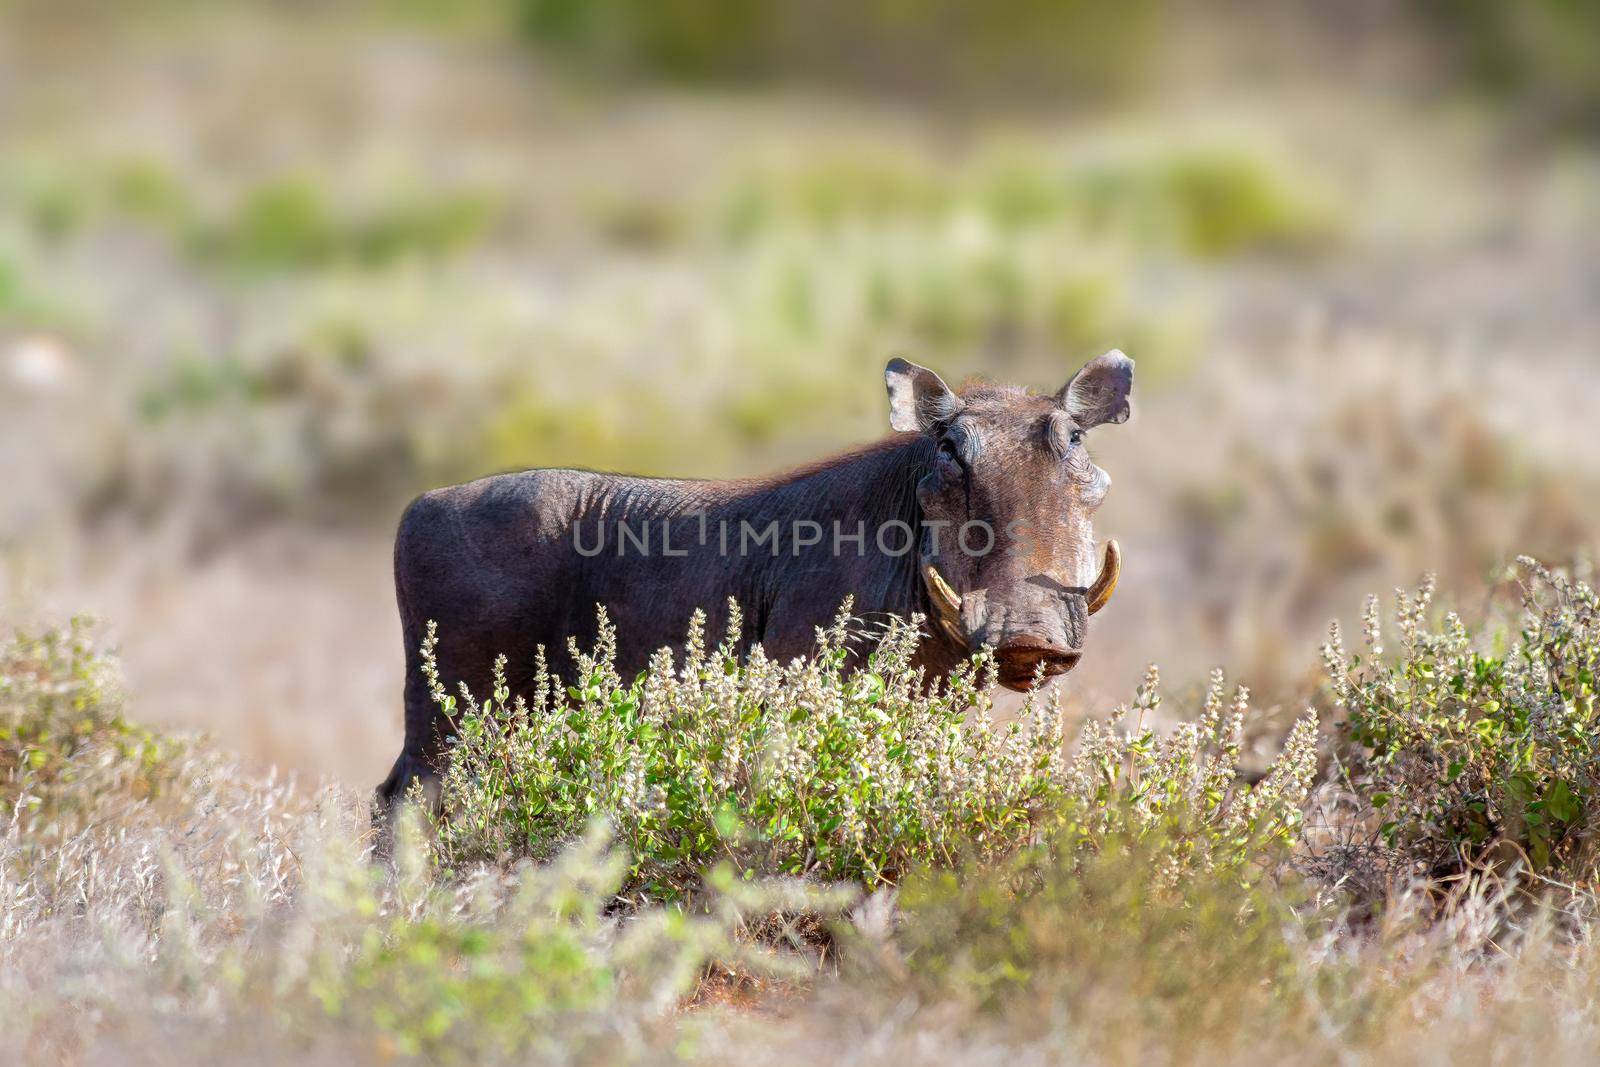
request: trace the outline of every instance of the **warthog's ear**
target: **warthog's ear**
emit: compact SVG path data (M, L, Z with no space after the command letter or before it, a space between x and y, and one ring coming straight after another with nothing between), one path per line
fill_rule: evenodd
M1112 350L1085 364L1062 389L1058 395L1058 402L1081 428L1087 429L1100 424L1125 422L1131 414L1130 394L1133 382L1134 362L1119 350Z
M890 422L894 430L904 432L928 432L952 418L961 410L962 401L933 371L897 357L887 362L885 377L890 405Z

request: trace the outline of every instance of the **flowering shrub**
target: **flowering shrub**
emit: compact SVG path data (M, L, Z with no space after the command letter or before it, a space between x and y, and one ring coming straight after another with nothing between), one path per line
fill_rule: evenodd
M1319 936L1312 914L1300 915L1293 880L1261 877L1282 872L1300 836L1302 812L1316 771L1316 719L1309 713L1294 726L1282 753L1256 785L1241 782L1238 763L1250 694L1240 685L1229 698L1221 670L1213 672L1198 713L1160 737L1150 724L1161 704L1159 672L1150 667L1132 702L1104 721L1089 721L1065 773L1060 821L1042 841L991 867L921 872L899 892L899 921L876 931L867 923L868 950L857 953L860 995L881 996L889 1003L919 1002L966 1012L959 1030L980 1034L987 1025L1005 1034L1049 1032L1068 1060L1127 1063L1169 1058L1150 1049L1184 1049L1203 1039L1249 1047L1265 1034L1306 1021L1318 971L1295 945ZM1341 1004L1317 1020L1327 1027L1343 1025Z
M1521 859L1537 868L1585 879L1596 862L1591 827L1600 811L1600 754L1596 748L1596 669L1600 662L1600 601L1589 585L1521 558L1525 578L1520 638L1507 648L1507 636L1474 637L1453 611L1432 627L1427 620L1435 585L1430 577L1413 593L1397 591L1398 654L1385 660L1379 601L1370 597L1364 616L1366 657L1347 653L1336 623L1323 654L1335 697L1348 715L1347 732L1354 749L1353 785L1378 814L1382 838L1428 870L1443 874L1485 859Z
M842 612L809 659L777 664L756 648L741 661L731 636L715 650L706 649L702 616L693 619L681 668L664 649L637 679L624 682L615 670L615 632L602 616L598 644L591 654L574 651L581 675L564 691L540 664L532 698L511 698L500 661L493 694L481 704L464 691L459 705L437 679L431 633L424 650L435 699L457 725L453 759L442 789L448 814L438 836L446 856L455 862L512 855L547 856L597 815L609 820L634 858L632 886L658 898L687 893L711 865L725 861L744 874L786 874L873 884L896 880L911 864L952 860L957 854L1000 855L1027 841L1062 795L1061 732L1057 708L1039 695L1030 698L1018 722L1002 729L992 725L983 684L994 668L989 655L978 656L943 685L926 692L910 662L920 635L905 622L892 622L860 671L846 671L852 633ZM736 636L741 621L735 609L729 632Z
M1199 719L1158 740L1146 718L1161 701L1154 667L1137 695L1138 720L1131 734L1115 729L1126 710L1106 724L1091 723L1071 764L1063 762L1060 717L1052 697L1032 693L1015 723L999 729L990 720L991 655L982 651L943 684L928 686L911 664L919 633L911 623L891 621L860 671L847 671L852 631L844 613L820 637L816 655L782 666L756 649L741 661L732 638L708 652L699 616L693 621L681 667L664 649L632 683L619 679L614 668L615 633L603 619L597 648L589 655L574 650L581 676L566 690L540 666L532 699L513 698L504 682L503 658L489 700L449 696L437 676L431 631L423 652L435 699L457 727L438 840L449 862L551 854L596 815L610 821L633 856L631 888L656 898L690 893L705 870L724 861L745 875L786 874L872 885L898 882L912 867L998 859L1062 830L1089 847L1115 836L1160 837L1172 843L1166 877L1216 866L1239 868L1266 844L1291 841L1314 766L1312 721L1297 726L1285 759L1254 789L1237 782L1238 741L1249 697L1241 688L1224 720L1222 678L1216 676Z
M1110 842L1136 845L1159 860L1151 876L1157 884L1170 885L1188 876L1218 871L1241 877L1268 866L1298 842L1305 802L1317 771L1316 718L1310 711L1294 725L1283 751L1262 779L1252 786L1240 780L1240 742L1249 708L1249 689L1239 685L1229 701L1223 671L1213 671L1198 717L1180 722L1164 739L1148 724L1161 703L1159 671L1150 666L1131 706L1119 707L1107 721L1088 721L1066 775L1064 816L1068 841L1099 852ZM1131 732L1116 728L1130 715L1136 716Z
M66 787L97 763L115 763L128 777L129 790L136 796L149 796L170 780L168 760L178 745L126 721L110 658L92 643L89 621L77 617L68 627L33 633L19 632L0 647L0 800L38 818L51 817L69 799Z

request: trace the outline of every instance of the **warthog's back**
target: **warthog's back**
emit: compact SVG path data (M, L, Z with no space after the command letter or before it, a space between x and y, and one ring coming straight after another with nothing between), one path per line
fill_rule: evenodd
M689 510L703 508L710 483L635 478L571 470L536 470L495 476L423 494L404 512L395 543L395 576L402 617L408 629L420 633L430 619L440 626L440 661L447 677L479 677L501 651L525 665L542 644L555 667L569 666L564 650L569 636L583 644L595 634L597 605L606 607L621 630L619 665L625 671L642 668L650 651L681 636L692 610L728 593L687 530ZM680 534L674 544L668 528Z

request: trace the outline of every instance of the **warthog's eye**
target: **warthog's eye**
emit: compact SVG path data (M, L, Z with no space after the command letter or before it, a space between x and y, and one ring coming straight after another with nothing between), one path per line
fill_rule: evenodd
M948 439L942 439L938 445L937 460L940 473L949 478L959 478L965 469L954 446Z
M1080 445L1084 438L1084 431L1081 429L1073 429L1069 435L1069 443L1074 446Z

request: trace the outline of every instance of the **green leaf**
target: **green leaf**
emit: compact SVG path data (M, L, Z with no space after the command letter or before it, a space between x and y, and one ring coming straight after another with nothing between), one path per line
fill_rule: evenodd
M1543 800L1545 810L1553 817L1565 823L1571 822L1579 814L1580 806L1571 789L1565 781L1558 780L1548 790Z

